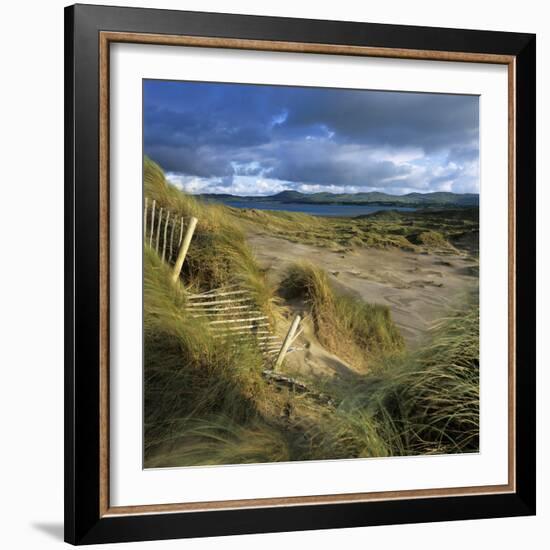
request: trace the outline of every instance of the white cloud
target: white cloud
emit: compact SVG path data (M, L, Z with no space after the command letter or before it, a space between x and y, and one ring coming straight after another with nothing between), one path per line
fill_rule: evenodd
M181 174L171 173L167 173L166 178L170 184L183 191L193 194L209 193L255 196L260 196L271 195L294 187L293 183L280 180L266 178L259 176L235 175L228 178L203 178Z
M281 154L292 167L292 172L301 171L310 174L310 166L325 162L327 171L341 165L348 178L340 181L327 182L326 172L318 171L320 182L310 181L291 181L279 178L269 176L277 172L277 162L265 165L254 159L254 149L249 149L247 156L238 157L230 163L233 174L222 177L200 177L170 172L166 178L175 186L190 193L221 193L237 195L258 196L271 195L289 189L307 193L323 192L338 193L352 193L378 191L394 194L403 194L414 192L450 191L460 193L479 192L479 164L477 160L464 160L459 163L441 155L426 155L420 149L412 147L396 148L383 148L354 144L339 144L327 141L321 150L317 146L311 149L306 140L293 142L284 142L282 149L274 149L272 145L261 145L262 153L258 158L277 159ZM364 185L355 185L354 181L364 181Z
M287 110L283 110L283 111L276 115L272 117L271 122L271 126L273 127L279 125L281 125L285 123L287 119L289 114Z

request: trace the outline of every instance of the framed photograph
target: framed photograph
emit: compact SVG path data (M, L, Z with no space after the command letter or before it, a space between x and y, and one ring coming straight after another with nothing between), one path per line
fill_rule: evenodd
M82 544L528 515L535 514L535 35L526 34L81 5L65 8L66 90L65 187L66 191L65 536L68 543Z

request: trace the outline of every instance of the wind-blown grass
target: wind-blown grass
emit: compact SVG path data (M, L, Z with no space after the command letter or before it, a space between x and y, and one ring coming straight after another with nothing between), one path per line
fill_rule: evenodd
M364 247L382 249L398 248L415 252L428 251L442 253L456 253L458 249L471 252L477 248L479 222L478 217L478 208L434 209L407 212L390 210L354 217L321 217L298 212L259 210L254 209L227 207L227 212L248 231L259 232L278 236L292 242L298 242L345 252L357 248Z
M245 423L237 423L230 417L219 416L203 418L199 417L178 419L172 427L173 435L148 462L148 467L166 467L188 465L212 465L281 462L291 460L290 447L281 430L269 426L264 422L258 420Z
M144 355L145 359L144 380L145 451L147 463L149 451L153 452L173 438L182 419L221 416L230 418L236 423L244 424L259 417L261 413L267 411L273 402L273 396L266 397L267 386L261 376L263 358L256 346L232 345L231 341L214 338L207 325L198 318L191 318L185 311L185 293L178 287L171 284L169 268L160 261L154 251L146 249L144 257Z
M281 284L282 291L287 298L302 298L310 308L316 334L320 342L330 350L359 367L365 367L381 354L390 354L401 351L404 345L403 338L393 322L389 309L385 306L367 303L349 296L335 292L325 272L312 264L304 262L290 266Z
M340 391L344 397L339 409L346 416L353 418L368 418L378 426L377 430L393 455L428 454L444 454L476 452L479 448L479 319L477 305L444 321L433 329L431 343L415 353L397 357L373 374L355 381L353 386Z
M273 316L278 304L246 241L244 230L255 216L251 214L244 221L228 207L205 204L167 184L160 167L145 158L145 195L185 219L194 216L200 220L182 272L181 286L170 283L170 267L146 246L144 254L144 375L145 467L156 467L271 462L275 461L346 458L477 451L479 443L479 421L478 310L474 307L440 324L432 333L432 343L413 355L403 349L403 340L386 307L366 303L338 292L330 283L325 273L311 264L292 265L281 285L286 298L303 300L310 310L318 340L341 358L361 367L362 375L325 384L321 389L337 402L336 408L312 402L267 383L262 374L266 362L256 346L215 338L207 324L185 312L188 291L207 290L235 283L251 288L259 308ZM269 213L258 218L283 230L292 225L304 239L311 216ZM366 239L366 234L349 232L345 237ZM322 220L312 230L324 230ZM395 227L395 238L403 238Z

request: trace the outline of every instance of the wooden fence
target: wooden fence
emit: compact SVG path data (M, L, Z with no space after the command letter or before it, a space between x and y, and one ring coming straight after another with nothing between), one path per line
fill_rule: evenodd
M173 214L170 210L158 206L155 200L150 201L146 196L144 204L143 224L144 238L144 243L155 249L162 259L170 263L174 263L177 257L179 249L183 241L186 228L186 221L184 217Z
M270 359L281 350L282 342L278 336L273 335L268 317L258 309L251 292L234 285L199 294L187 294L189 302L187 309L194 318L206 318L215 338L227 340L229 346L244 345L255 345Z
M291 345L299 335L300 316L295 316L284 340L273 334L268 317L258 309L251 291L235 284L197 294L187 293L188 304L186 309L193 318L204 318L214 333L214 337L227 340L229 346L244 345L258 346L274 370L280 368L287 353L294 351ZM145 197L143 220L144 241L145 245L155 249L161 259L173 265L173 283L177 282L198 221L196 218L185 219L162 207L158 206L155 200L150 201Z

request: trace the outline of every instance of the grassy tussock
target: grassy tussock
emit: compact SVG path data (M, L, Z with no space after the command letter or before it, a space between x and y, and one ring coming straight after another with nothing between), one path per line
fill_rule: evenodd
M337 218L312 216L305 213L234 208L226 207L232 217L247 230L276 235L292 242L297 242L344 252L363 247L382 249L399 248L408 251L431 251L441 253L455 253L457 248L470 251L477 246L479 221L477 208L468 208L418 211L418 212L379 211L369 215L352 218Z
M149 460L148 467L164 467L202 465L243 464L250 463L283 462L291 459L289 444L281 431L260 421L253 421L244 425L235 423L230 417L217 416L210 418L184 418L173 424L174 435L170 442L161 447L160 451Z
M394 455L427 454L444 454L476 452L479 448L479 309L473 306L465 313L461 313L440 323L433 331L431 344L414 354L402 357L390 362L377 373L364 379L345 392L347 396L340 406L349 416L363 418L366 414L378 424L378 429Z
M324 229L325 223L324 219L299 212L260 210L253 209L228 207L233 215L242 223L248 224L253 227L259 226L263 227L265 231L274 234L278 234L292 232L290 236L298 240L300 237L307 238L316 232Z
M213 338L208 326L196 318L191 318L184 312L185 292L171 284L169 268L161 262L155 252L146 249L144 259L144 355L145 359L144 400L146 458L178 433L178 427L181 419L219 415L231 418L235 422L246 423L269 410L273 403L273 396L266 396L266 386L261 376L263 358L255 346L236 345Z
M310 449L308 458L320 460L325 459L337 459L387 457L394 454L388 440L384 423L379 421L366 410L358 410L350 412L340 408L330 417L321 422L311 426L308 432L308 438L315 443Z
M432 230L425 230L427 231L422 231L417 234L411 234L408 238L413 244L420 245L432 250L448 251L452 251L456 252L456 250L449 242L448 243L440 232Z
M302 263L291 266L281 284L282 289L286 297L304 299L310 308L317 337L322 344L341 357L360 367L367 367L374 359L382 354L391 354L402 350L404 345L402 337L392 320L389 309L385 306L366 303L352 297L335 292L325 272L309 263Z

